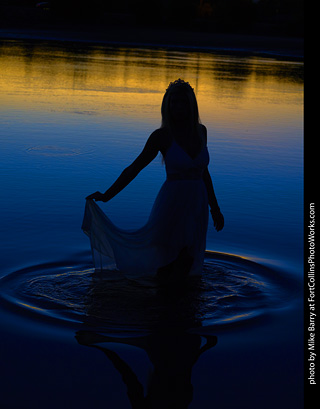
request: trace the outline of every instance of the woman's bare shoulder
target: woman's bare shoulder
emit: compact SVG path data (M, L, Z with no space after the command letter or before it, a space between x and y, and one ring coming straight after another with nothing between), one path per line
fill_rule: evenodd
M205 125L203 124L199 124L200 128L206 133L207 133L207 129Z
M166 128L159 128L152 132L148 140L162 152L165 151L170 143L170 135Z
M162 129L162 127L153 131L151 135L149 136L155 139L159 139L160 140L169 136L168 130L167 129L163 127Z
M199 127L200 135L202 139L205 144L207 143L207 129L205 125L201 124L199 124Z

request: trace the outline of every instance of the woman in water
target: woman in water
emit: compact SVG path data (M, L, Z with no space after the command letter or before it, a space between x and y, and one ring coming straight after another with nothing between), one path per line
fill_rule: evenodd
M179 79L169 84L163 99L161 108L162 126L150 135L142 152L121 174L115 182L105 193L95 192L87 197L86 209L82 229L90 237L96 269L117 268L127 276L132 277L149 274L154 274L167 279L179 279L184 276L201 274L205 252L209 205L215 228L218 232L224 227L224 219L217 202L208 168L209 158L207 147L207 131L205 126L200 124L197 101L193 90L189 83ZM123 189L157 156L160 151L165 161L167 178L156 199L147 223L141 228L135 231L127 231L117 228L93 201L108 202Z

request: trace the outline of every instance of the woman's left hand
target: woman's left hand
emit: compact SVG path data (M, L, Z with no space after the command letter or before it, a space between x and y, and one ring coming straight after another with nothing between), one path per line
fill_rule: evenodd
M103 195L102 193L98 191L86 197L86 200L105 201L104 193Z
M224 225L224 217L220 210L218 210L214 212L211 212L212 217L214 225L215 228L218 232L223 229Z

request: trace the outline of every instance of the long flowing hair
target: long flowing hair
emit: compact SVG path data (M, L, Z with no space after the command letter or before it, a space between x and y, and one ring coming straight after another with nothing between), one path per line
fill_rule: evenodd
M171 96L173 92L179 91L183 92L187 96L189 103L189 115L187 121L189 122L188 127L191 131L193 135L198 136L199 124L201 123L200 120L197 100L193 89L189 83L179 78L173 82L170 83L165 93L162 101L161 110L162 120L161 127L171 130L173 125L171 116L170 111L170 102Z

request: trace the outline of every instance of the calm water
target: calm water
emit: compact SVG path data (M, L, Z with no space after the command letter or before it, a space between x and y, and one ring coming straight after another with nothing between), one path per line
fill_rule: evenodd
M178 51L114 48L39 42L1 41L0 46L0 156L2 201L0 292L4 365L2 371L3 400L6 408L54 408L58 407L75 408L130 408L142 397L131 393L142 385L144 395L157 401L160 408L173 381L176 385L176 407L211 408L214 403L218 409L283 407L302 408L302 338L301 283L303 272L303 63L246 56ZM98 190L105 190L142 149L149 134L160 125L160 105L168 83L179 77L191 82L197 96L201 119L208 129L208 147L211 159L209 167L218 200L225 217L225 229L218 233L210 225L207 238L207 253L203 278L177 293L164 293L155 282L130 283L115 276L100 277L93 274L88 238L80 231L86 195ZM165 178L164 166L159 155L129 186L110 202L101 206L115 223L124 228L140 227L146 222L155 197ZM16 387L23 392L23 399L14 394Z

